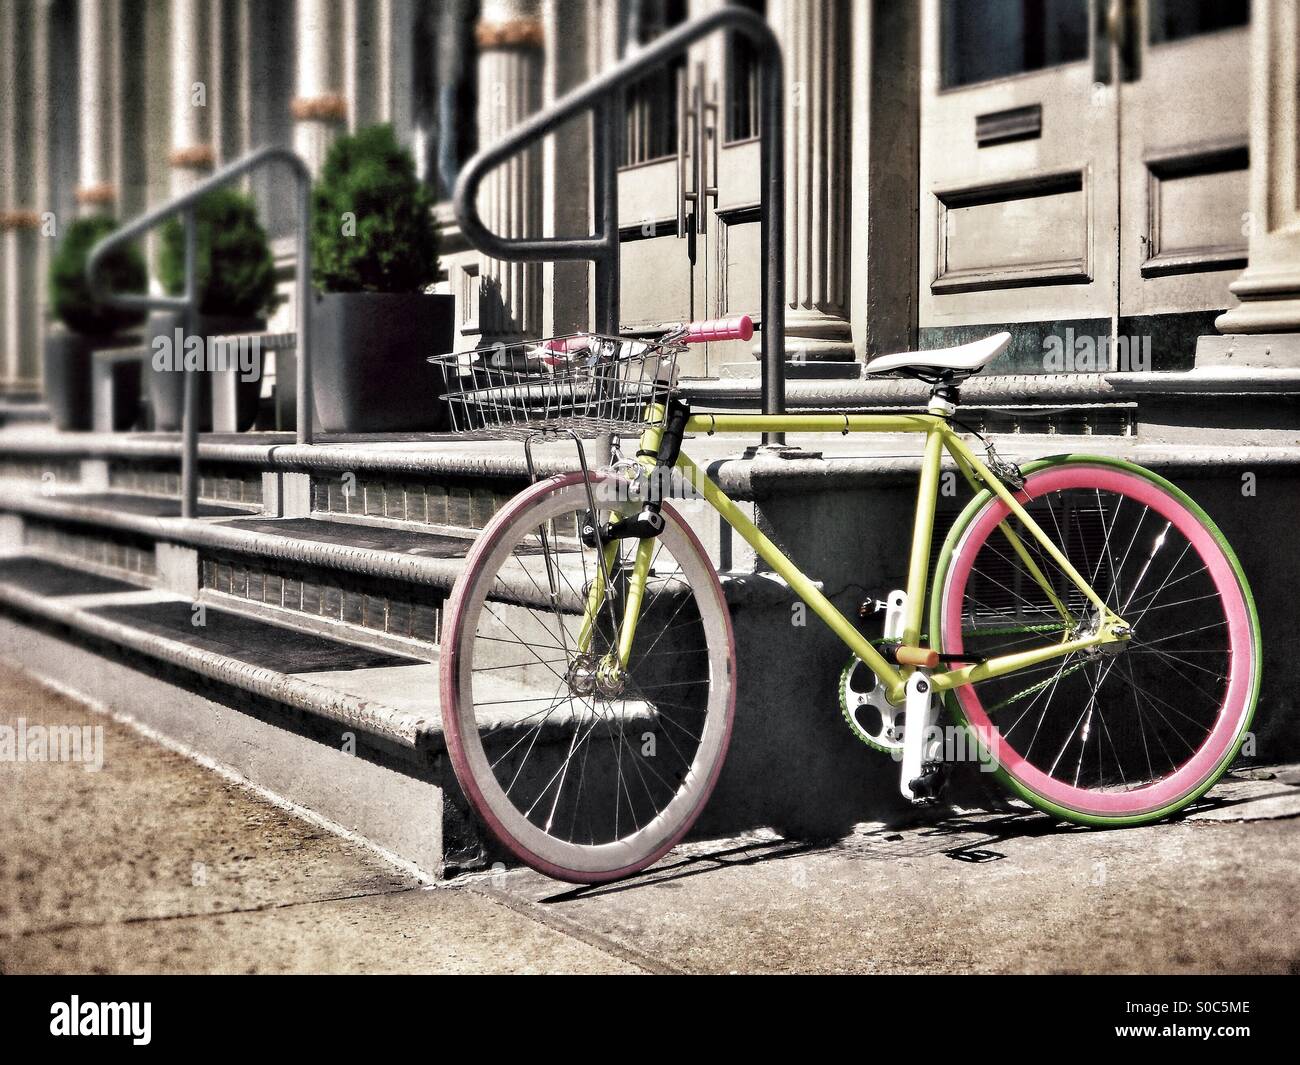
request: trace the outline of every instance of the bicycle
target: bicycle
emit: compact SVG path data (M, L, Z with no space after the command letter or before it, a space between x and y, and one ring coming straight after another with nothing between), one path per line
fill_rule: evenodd
M735 705L736 650L724 587L699 540L669 500L688 491L702 498L843 642L853 656L840 681L841 710L858 739L901 758L900 791L913 802L935 802L944 778L940 715L947 711L1013 794L1059 819L1094 827L1141 824L1170 815L1206 792L1233 761L1251 723L1260 682L1260 631L1253 599L1237 558L1209 517L1183 492L1155 473L1116 458L1058 454L1017 468L1001 460L987 440L984 461L972 450L956 417L961 384L1008 346L1007 332L957 348L878 357L867 372L908 374L931 385L925 413L694 414L676 389L676 358L689 342L751 338L753 324L745 318L670 327L651 341L582 335L440 358L456 431L492 431L523 438L531 484L495 515L476 541L445 608L440 666L442 713L449 756L462 789L491 832L522 862L557 879L592 883L630 875L662 857L685 835L707 802L726 755ZM754 433L916 433L924 444L906 587L889 594L881 634L869 638L681 449L688 435ZM973 491L929 573L936 503L945 451ZM531 448L539 435L573 439L581 469L539 480ZM582 437L597 432L638 438L635 455L589 469Z

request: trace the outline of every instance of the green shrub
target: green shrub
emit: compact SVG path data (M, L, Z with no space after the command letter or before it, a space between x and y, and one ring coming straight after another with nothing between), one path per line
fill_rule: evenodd
M145 316L143 311L119 309L96 302L92 298L86 276L86 263L93 245L117 228L117 223L106 214L76 219L68 225L51 264L49 279L50 300L55 314L71 331L92 336L109 336L142 322ZM133 245L117 249L102 262L101 273L109 291L116 293L143 293L147 284L147 267L142 254Z
M197 278L200 313L236 317L259 317L271 314L280 301L276 291L273 260L266 233L258 221L256 208L251 198L233 189L218 189L203 197L197 205ZM183 295L185 280L185 236L182 221L178 215L164 225L159 262L160 279L167 292L174 296Z
M397 141L390 125L377 125L340 138L332 145L313 193L312 248L314 278L318 287L328 292L354 292L417 293L434 280L437 273L437 241L429 193L416 177L413 157Z

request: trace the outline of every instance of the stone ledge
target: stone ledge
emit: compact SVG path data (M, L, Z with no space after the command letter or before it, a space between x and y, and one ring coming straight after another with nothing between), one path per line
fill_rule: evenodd
M1119 373L1107 375L1107 382L1127 395L1144 397L1173 396L1267 396L1271 395L1290 396L1300 393L1300 369L1268 368L1252 368L1233 366L1206 366L1182 373L1161 374L1141 373Z
M1182 372L1022 374L974 377L961 386L962 400L964 405L1060 402L1117 402L1155 394L1179 395L1300 394L1300 369L1267 369L1236 367L1208 367ZM930 386L908 379L869 377L850 381L789 380L785 388L788 409L825 407L924 406ZM698 406L757 406L761 389L757 380L684 381L683 389Z
M718 458L706 466L709 475L728 495L745 500L763 500L785 492L817 492L914 482L921 470L920 451L912 455L824 455L810 451L807 457ZM1300 466L1300 441L1293 447L1244 447L1205 445L1139 445L1130 438L1063 438L1046 435L1017 439L999 438L997 444L1002 457L1020 464L1065 453L1122 459L1157 469L1174 469L1180 477L1212 476L1228 467ZM956 469L945 455L945 469Z
M198 456L201 463L245 464L275 470L314 472L378 471L407 476L507 477L516 478L528 476L522 445L517 441L448 437L408 440L377 440L363 444L350 442L296 445L290 433L247 433L216 439L209 433L200 437ZM175 434L90 432L61 433L51 429L15 429L0 433L0 454L181 461L181 439ZM544 477L568 471L575 466L571 451L559 452L556 445L544 445L535 450L537 470Z

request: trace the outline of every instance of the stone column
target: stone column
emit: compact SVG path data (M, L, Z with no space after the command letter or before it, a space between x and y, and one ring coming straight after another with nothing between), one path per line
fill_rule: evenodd
M375 79L374 120L378 122L392 122L394 118L394 29L395 17L393 0L376 0L374 30L375 66L374 75Z
M337 4L328 0L297 0L296 44L297 48L296 93L290 108L295 122L294 146L315 174L320 170L329 147L339 131L345 128L348 115L348 103L342 91L339 46L335 31L341 13Z
M850 58L850 6L837 0L781 0L773 21L783 45L786 77L786 238L787 350L792 361L852 361L854 357L851 328L848 320L850 207L850 120L852 105Z
M45 23L43 5L37 0L13 0L0 11L0 38L6 42L7 55L0 59L0 200L0 317L0 393L28 395L39 390L43 251L41 238L42 214L45 209L41 186L45 140L41 112L45 95L40 91L38 59L44 55L38 38Z
M171 168L170 191L173 196L185 193L214 167L216 153L211 138L211 109L218 106L217 89L209 80L209 16L205 0L171 0L171 107L169 164Z
M1271 365L1300 366L1300 154L1297 125L1300 120L1300 74L1297 54L1300 49L1300 0L1271 0L1251 7L1251 106L1249 254L1247 270L1228 287L1242 302L1215 320L1221 334L1247 334L1234 344L1240 356L1247 347ZM1198 347L1198 365L1225 342L1203 337Z
M544 31L537 0L484 0L476 33L478 48L478 145L490 145L540 106L541 96ZM485 345L539 335L541 324L540 264L520 264L485 258L480 281L480 321ZM480 203L484 222L490 230L504 237L538 236L541 231L542 172L540 148L535 147L499 167L483 183Z
M16 166L17 148L16 144L18 111L20 104L19 80L16 60L18 48L0 48L0 394L10 389L10 364L19 349L20 293L15 273L18 262L17 232L19 221ZM16 6L0 5L0 39L12 42L17 31Z
M235 161L254 147L251 132L252 84L250 53L262 45L252 34L250 5L242 0L209 0L210 8L207 52L209 99L208 136L214 155L213 167L220 167Z
M379 17L378 4L373 0L344 0L342 41L343 49L343 91L348 104L348 128L353 131L379 122L378 78L377 31Z
M571 123L543 142L543 236L583 234L591 232L589 173L585 163L592 149L587 123ZM544 98L547 106L591 77L588 64L588 27L591 20L588 5L559 0L543 0L542 16L545 33ZM590 319L589 264L582 262L559 262L542 264L542 331L547 335L556 335L588 329Z
M83 214L115 210L119 200L117 184L113 132L118 121L114 61L116 45L117 0L81 0L78 8L79 102L79 162L76 200Z

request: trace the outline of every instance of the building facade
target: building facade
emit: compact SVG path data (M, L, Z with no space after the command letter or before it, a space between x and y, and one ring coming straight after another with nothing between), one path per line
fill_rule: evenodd
M846 376L877 352L942 345L1010 326L1016 342L995 370L1031 374L1059 370L1188 369L1219 333L1289 335L1300 323L1296 119L1297 2L1284 0L743 0L773 25L785 52L787 357L795 374ZM0 265L0 386L11 395L38 391L45 273L60 218L105 209L124 220L186 188L197 176L268 143L291 144L315 167L338 132L377 122L393 122L438 202L444 289L457 297L458 346L583 328L591 321L591 271L581 264L509 264L483 258L460 237L449 201L459 168L478 147L671 27L727 2L723 0L8 0L0 5ZM745 42L715 37L627 94L618 205L623 252L621 301L623 328L760 310L758 65ZM576 122L491 176L482 199L487 224L505 236L584 234L590 229L590 143L585 123ZM292 189L276 173L250 178L287 278L292 272ZM689 375L744 378L758 373L751 346L731 342L692 353Z

